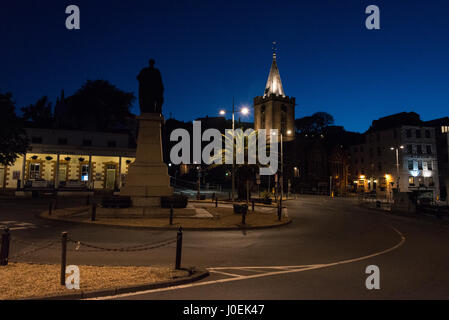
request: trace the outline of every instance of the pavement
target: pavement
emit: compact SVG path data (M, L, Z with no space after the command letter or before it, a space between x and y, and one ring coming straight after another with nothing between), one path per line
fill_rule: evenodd
M284 227L262 230L184 232L182 265L206 267L212 275L195 283L109 297L123 299L278 299L282 300L299 299L449 299L449 256L446 251L449 246L449 227L436 223L391 215L387 213L359 207L357 199L302 195L297 199L284 202L294 223ZM47 201L30 199L21 201L1 200L0 205L0 224L6 221L15 221L16 225L29 223L31 227L11 231L13 244L12 254L31 248L51 241L57 241L61 231L68 231L71 238L99 246L113 248L156 242L175 237L174 231L131 230L80 225L37 219L35 215L48 207ZM175 243L149 251L131 252L83 252L69 251L68 264L117 265L174 265L175 253ZM57 243L54 248L48 248L20 257L18 261L58 263L60 254ZM377 265L380 270L380 290L368 290L365 286L367 275L365 271L368 265ZM73 206L78 199L68 200L58 206Z

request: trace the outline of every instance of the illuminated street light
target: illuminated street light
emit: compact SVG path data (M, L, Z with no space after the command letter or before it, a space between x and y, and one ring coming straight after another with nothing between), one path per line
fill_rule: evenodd
M397 188L398 193L399 191L399 182L400 178L399 161L399 149L404 149L404 146L402 145L400 146L394 146L390 148L393 152L395 149L396 153L396 158L397 176L396 182Z
M232 168L232 202L234 202L235 186L235 166L234 161L233 159ZM232 130L234 133L235 127L235 113L234 100L234 96L233 98L232 109L231 114L232 112ZM249 108L247 107L242 107L239 112L244 115L250 114L249 113ZM220 116L221 115L225 115L226 114L226 110L223 109L219 111ZM233 145L235 136L233 134Z

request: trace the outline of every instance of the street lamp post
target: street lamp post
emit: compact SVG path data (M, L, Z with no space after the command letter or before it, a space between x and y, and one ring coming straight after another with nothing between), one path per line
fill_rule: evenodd
M234 98L233 96L232 109L232 133L233 137L232 140L233 148L232 171L231 175L232 181L232 202L236 201L235 200L235 173L234 152L234 144L235 136L234 132L235 128L235 109ZM240 111L241 113L245 115L249 113L249 109L245 107L243 107ZM222 115L226 115L226 110L221 109L219 113Z
M395 146L390 148L393 152L395 149L396 156L396 160L397 178L397 183L396 181L397 186L397 190L399 193L400 189L399 183L400 179L399 161L399 149L403 149L405 147L401 145L402 146Z

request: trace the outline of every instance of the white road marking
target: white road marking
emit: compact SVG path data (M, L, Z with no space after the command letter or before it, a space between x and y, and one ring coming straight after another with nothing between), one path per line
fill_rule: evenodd
M0 228L4 228L8 227L11 231L16 230L22 230L32 228L36 228L36 226L34 224L26 222L12 221L0 221Z
M221 271L211 270L209 269L210 272L216 273L229 276L234 277L241 277L242 275L235 274L223 272Z
M114 298L121 298L152 293L176 290L221 283L251 279L270 276L293 273L324 268L366 260L395 250L403 245L406 239L404 235L400 231L393 227L389 226L392 229L401 237L401 240L394 246L384 250L369 255L351 259L344 260L326 264L303 265L293 266L269 266L261 267L263 266L240 267L221 267L209 268L210 271L214 271L222 269L249 269L253 268L278 269L282 269L279 271L274 271L270 272L244 276L234 277L230 278L193 283L170 287L149 290L104 297L89 299L87 300L105 300Z

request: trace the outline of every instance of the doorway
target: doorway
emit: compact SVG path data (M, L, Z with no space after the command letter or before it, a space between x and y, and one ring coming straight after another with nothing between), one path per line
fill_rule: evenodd
M111 190L115 189L116 173L116 165L107 165L106 168L106 179L105 188Z

